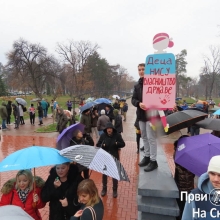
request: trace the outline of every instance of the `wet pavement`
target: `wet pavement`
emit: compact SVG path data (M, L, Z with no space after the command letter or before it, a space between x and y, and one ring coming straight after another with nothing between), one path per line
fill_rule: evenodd
M136 114L136 108L131 105L130 100L127 101L129 108L127 115L127 121L123 123L124 131L122 135L127 145L120 151L120 160L128 174L130 182L119 182L118 191L118 198L113 198L112 183L111 178L108 178L108 186L107 195L102 198L105 207L105 211L103 220L133 220L137 219L137 206L136 199L137 193L138 165L138 154L136 154L136 144L135 140L136 136L134 125ZM10 130L3 132L3 136L1 141L0 160L1 160L11 153L17 150L34 145L39 146L55 147L57 135L59 134L55 132L51 133L36 133L35 130L38 126L31 126L29 120L25 120L25 125L20 126L19 130L14 129L14 126L10 125ZM161 143L166 153L169 165L174 172L174 165L172 157L173 153L173 145L171 144L179 135L176 137L163 138ZM12 171L10 172L0 173L0 187L9 179L14 177L18 171ZM50 167L40 167L36 169L36 174L46 180ZM101 192L101 174L92 171L91 177L95 182L98 188L99 192ZM46 207L40 210L43 220L48 220L48 204ZM52 123L52 118L50 117L44 120L44 124Z

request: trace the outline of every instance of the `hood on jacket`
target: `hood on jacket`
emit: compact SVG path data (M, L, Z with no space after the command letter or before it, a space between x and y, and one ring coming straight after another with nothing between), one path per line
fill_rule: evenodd
M74 181L79 174L79 172L78 167L74 164L71 163L70 166L69 171L67 177L67 181L72 182ZM55 165L52 169L51 167L50 174L50 178L54 179L54 181L57 176L58 178L58 176L56 172L56 167Z
M200 190L205 193L208 194L215 188L213 187L211 182L210 182L208 173L205 173L201 175L198 180L198 186L199 190Z
M13 191L16 181L16 179L14 178L12 179L11 179L4 183L3 188L2 186L1 193L4 194L8 194L12 189ZM41 188L44 186L45 182L41 177L37 176L35 176L35 179L36 187Z
M118 109L114 109L113 112L114 116L117 116L119 114L119 110Z
M108 122L106 125L104 130L102 131L106 133L107 133L107 129L110 128L114 129L113 130L113 133L117 133L117 130L116 130L111 122Z
M6 106L6 102L3 101L2 104L2 106Z
M58 114L61 114L59 115L64 114L64 112L62 108L58 108L59 112Z

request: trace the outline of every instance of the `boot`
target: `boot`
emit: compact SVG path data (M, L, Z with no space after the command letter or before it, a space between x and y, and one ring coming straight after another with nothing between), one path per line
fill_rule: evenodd
M113 188L113 198L117 198L118 194L117 193L117 188Z
M144 157L138 165L141 167L146 166L150 163L150 157Z
M104 187L104 185L101 192L101 196L104 197L106 195L107 191L107 187Z
M144 170L145 172L149 172L155 170L158 166L157 161L150 161L150 163L148 165Z

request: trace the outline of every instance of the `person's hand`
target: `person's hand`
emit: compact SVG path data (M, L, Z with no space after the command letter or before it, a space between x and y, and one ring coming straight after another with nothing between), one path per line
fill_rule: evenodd
M68 205L67 197L66 199L65 197L62 201L60 198L59 202L60 201L63 207L69 206Z
M84 210L80 210L76 212L74 216L75 217L80 217L82 215L83 211Z
M56 188L57 188L61 186L61 182L57 177L54 182L55 189Z
M140 101L139 106L142 110L146 110L146 106L141 102Z
M117 145L117 142L114 143Z
M33 202L37 202L39 199L38 195L37 194L33 194Z

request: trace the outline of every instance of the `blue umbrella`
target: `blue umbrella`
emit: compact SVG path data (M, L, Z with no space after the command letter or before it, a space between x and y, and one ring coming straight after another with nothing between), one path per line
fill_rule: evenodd
M107 104L111 104L112 103L109 99L103 98L98 98L100 99L96 99L95 102L97 102L99 104L103 103Z
M57 149L60 150L64 149L65 148L70 146L70 141L73 136L73 132L76 130L79 130L83 132L84 130L85 125L84 125L80 123L76 123L78 124L74 124L70 126L63 130L61 134L58 136L57 141Z
M220 115L220 109L219 109L212 114L216 115Z
M97 102L93 101L89 102L88 102L80 108L80 112L82 113L84 111L89 109L98 104Z
M36 146L32 146L17 151L9 155L4 159L0 162L0 172L8 171L13 170L29 169L37 167L53 165L60 164L68 162L70 162L70 160L60 155L58 150L54 149L55 148Z

